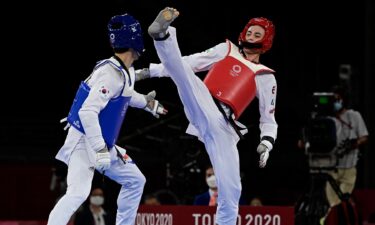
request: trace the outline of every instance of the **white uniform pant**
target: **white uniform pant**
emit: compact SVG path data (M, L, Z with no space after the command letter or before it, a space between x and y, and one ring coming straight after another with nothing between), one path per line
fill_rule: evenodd
M239 154L236 146L239 138L235 131L220 112L207 88L200 78L195 75L193 71L187 63L183 61L177 42L175 28L169 26L170 37L163 41L154 41L158 55L166 70L177 87L179 95L184 106L185 113L190 123L198 130L200 138L204 143L212 164L217 179L218 191L218 205L216 215L216 223L220 225L235 225L237 220L239 199L241 194L241 185L239 163Z
M63 225L68 223L71 217L75 212L88 197L90 193L92 181L94 173L95 162L90 161L90 156L88 155L88 151L93 151L87 147L83 137L76 146L71 155L68 167L67 184L68 185L66 194L61 198L50 213L48 221L48 225ZM111 156L111 167L104 174L121 185L122 185L117 201L116 225L134 225L136 215L143 191L146 180L144 176L134 163L129 163L125 164L117 157L115 149L110 150Z

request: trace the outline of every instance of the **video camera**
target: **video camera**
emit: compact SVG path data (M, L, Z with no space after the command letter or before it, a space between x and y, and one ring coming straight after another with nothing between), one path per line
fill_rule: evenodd
M323 117L324 116L334 116L334 108L335 96L333 92L314 92L312 98L313 106L312 113L314 114L313 116Z
M334 93L328 92L314 92L312 96L312 107L311 116L306 127L304 131L305 145L306 153L309 159L309 165L311 169L332 169L336 167L338 158L336 154L336 149L337 141L335 120L333 119L334 113L334 104L335 98Z

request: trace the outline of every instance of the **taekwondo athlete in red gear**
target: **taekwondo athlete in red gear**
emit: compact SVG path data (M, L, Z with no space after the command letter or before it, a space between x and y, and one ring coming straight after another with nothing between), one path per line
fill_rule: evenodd
M145 109L156 116L167 112L155 98L155 92L151 92L147 95L139 94L134 90L135 76L133 62L138 59L144 48L141 27L138 21L128 14L113 16L108 25L109 37L114 53L112 57L101 61L97 64L89 77L81 83L68 116L67 120L70 126L65 142L56 157L68 165L67 185L67 193L59 200L49 215L48 225L58 225L67 224L74 213L89 196L95 168L102 173L122 186L117 201L118 206L116 220L116 225L133 225L146 180L143 174L128 156L125 149L115 145L128 106Z
M241 135L246 132L237 120L255 96L259 99L260 123L260 143L256 151L260 154L259 167L265 166L277 135L277 124L274 116L276 99L276 80L273 74L273 70L259 63L259 56L271 48L274 34L274 26L270 20L263 18L255 18L250 20L240 35L240 48L229 41L219 44L204 52L182 57L178 45L176 37L176 28L168 26L180 13L174 8L164 8L149 27L148 32L154 40L154 44L162 64L151 64L149 70L145 69L136 71L138 80L149 77L171 77L177 87L187 117L190 123L187 132L196 136L204 143L214 169L217 180L218 192L218 204L216 216L216 225L236 225L239 201L242 188L240 174L239 157L237 145ZM203 82L194 72L210 71Z

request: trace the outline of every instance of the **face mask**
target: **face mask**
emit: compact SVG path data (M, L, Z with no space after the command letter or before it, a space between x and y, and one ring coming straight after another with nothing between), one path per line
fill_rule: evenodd
M339 111L343 108L342 101L341 100L337 100L339 101L335 101L334 104L334 109L337 113Z
M211 188L215 188L217 187L215 175L212 175L206 179L207 185Z
M91 196L90 199L90 203L94 205L99 206L103 205L104 201L104 197L100 196Z

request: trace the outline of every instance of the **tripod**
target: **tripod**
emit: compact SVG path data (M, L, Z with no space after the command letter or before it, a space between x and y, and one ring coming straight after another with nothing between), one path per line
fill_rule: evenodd
M349 201L349 195L343 194L338 185L332 177L328 173L329 169L318 169L312 168L310 171L311 177L309 189L304 194L301 199L297 203L295 209L295 225L320 225L320 219L325 216L329 208L329 204L326 196L325 189L327 181L330 183L333 189L342 201Z

